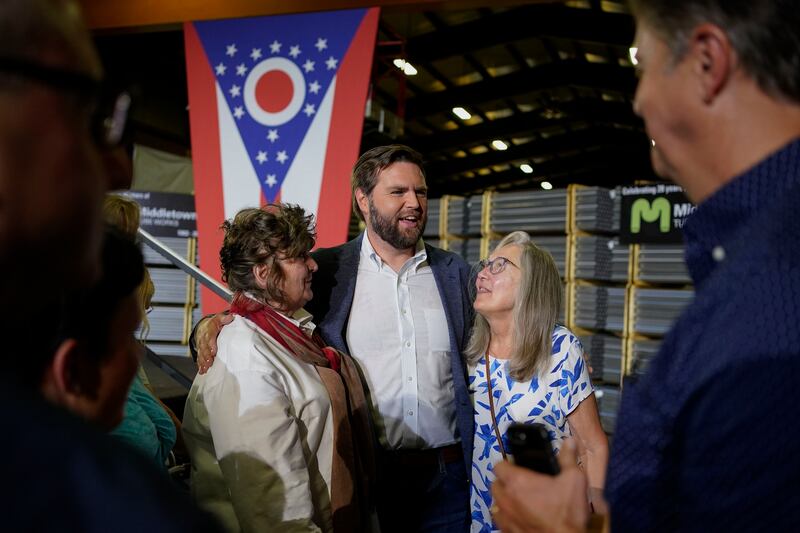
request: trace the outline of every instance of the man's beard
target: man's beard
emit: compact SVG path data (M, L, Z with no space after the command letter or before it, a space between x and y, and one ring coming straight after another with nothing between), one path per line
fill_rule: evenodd
M382 216L376 209L370 197L369 204L370 222L374 231L381 239L395 248L402 250L414 247L419 240L424 231L427 220L427 214L419 210L419 216L420 220L416 229L406 232L402 232L398 224L396 219Z

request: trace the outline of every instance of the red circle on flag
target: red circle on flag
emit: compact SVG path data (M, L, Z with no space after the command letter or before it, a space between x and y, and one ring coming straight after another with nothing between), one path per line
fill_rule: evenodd
M293 83L290 77L284 72L280 70L271 70L262 75L256 84L255 91L255 98L258 105L265 111L271 113L276 113L281 111L289 105L292 99L293 93Z

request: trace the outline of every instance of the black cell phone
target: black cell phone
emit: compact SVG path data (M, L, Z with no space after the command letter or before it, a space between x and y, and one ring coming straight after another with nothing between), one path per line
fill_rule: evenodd
M512 423L507 430L508 439L513 460L516 465L531 469L538 472L551 475L557 475L560 471L560 467L549 439L547 429L541 424L536 423L530 424Z

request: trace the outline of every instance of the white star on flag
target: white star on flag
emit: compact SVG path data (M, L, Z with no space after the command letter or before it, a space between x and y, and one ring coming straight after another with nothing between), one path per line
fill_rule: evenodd
M338 62L333 56L330 56L328 60L326 61L327 69L330 70L336 69Z
M251 52L250 57L255 61L261 58L262 54L261 49L259 48L253 48Z
M236 67L236 71L237 75L241 76L245 76L247 71L247 67L242 63Z
M312 104L306 104L303 111L308 117L315 113L315 106Z
M238 51L235 44L231 44L226 46L226 55L233 57L237 52Z
M321 52L327 48L327 39L319 38L318 37L315 47L319 50L317 51Z
M216 75L221 76L225 74L227 68L223 63L219 63L215 68Z
M313 81L309 86L309 92L313 94L317 94L319 91L321 87L319 83L317 81Z
M301 53L299 45L295 45L290 47L290 51L289 54L291 57L296 59L300 54Z
M267 138L270 142L274 143L279 137L278 133L276 129L269 129L268 132Z
M244 107L238 106L235 109L233 115L234 113L235 118L240 119L245 115L243 108Z
M281 43L276 40L274 40L270 45L270 50L272 54L274 54L279 53L282 46L282 43Z
M303 63L303 68L307 74L308 73L314 71L314 68L315 62L314 62L310 60L306 60L304 64Z
M270 188L274 187L277 183L277 180L275 174L268 174L265 182Z
M240 96L240 87L237 85L233 85L229 91L231 97L236 97Z
M256 160L260 163L258 164L262 164L267 161L267 153L264 151L258 151L258 153L256 157Z
M286 151L279 151L276 157L276 158L279 163L284 164L285 162L288 158Z

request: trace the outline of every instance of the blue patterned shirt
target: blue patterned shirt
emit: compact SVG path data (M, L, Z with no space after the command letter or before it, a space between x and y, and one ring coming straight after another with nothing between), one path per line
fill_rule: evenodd
M505 451L509 451L506 432L511 422L530 423L536 422L546 425L554 450L559 451L563 439L571 435L566 417L586 398L593 392L591 380L583 358L583 349L580 342L566 327L556 325L552 338L552 353L545 372L525 382L517 382L508 375L509 361L489 356L494 408ZM498 531L489 511L492 501L490 489L494 478L493 465L502 460L502 453L495 434L489 406L485 356L469 368L469 389L473 400L475 423L470 499L473 533Z
M643 379L625 389L613 444L606 493L611 505L611 523L614 531L800 531L800 410L794 404L800 388L800 217L800 141L793 142L727 184L699 206L685 227L687 264L697 289L694 303L681 315Z

